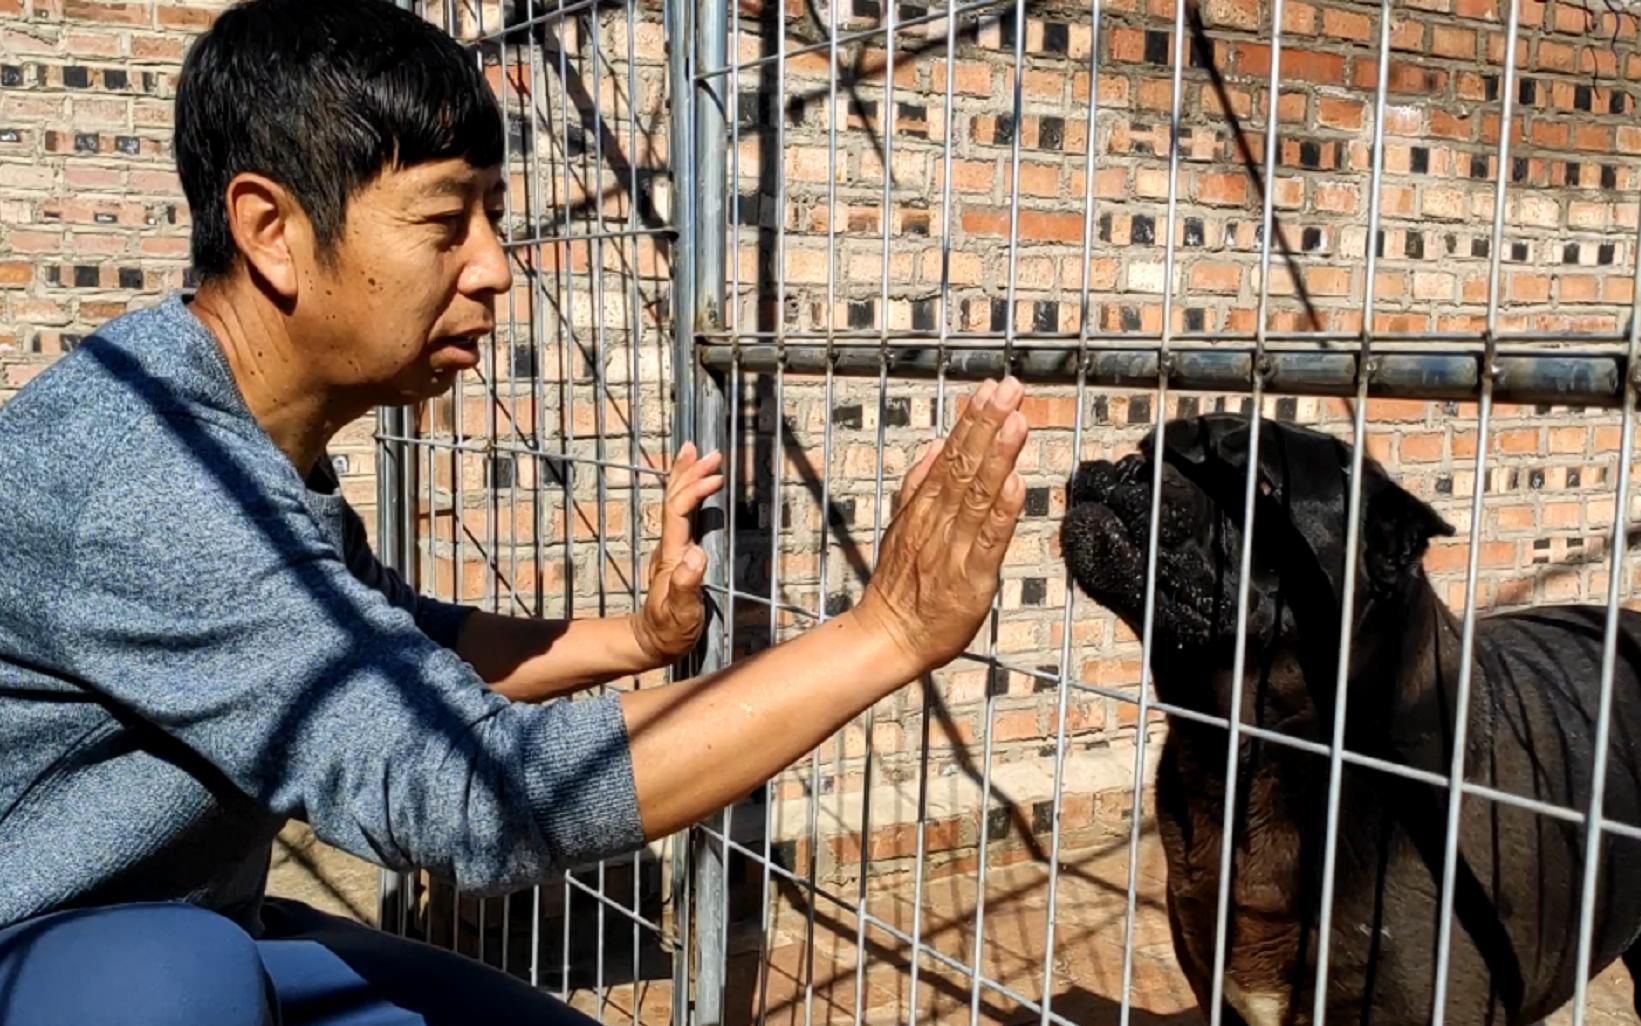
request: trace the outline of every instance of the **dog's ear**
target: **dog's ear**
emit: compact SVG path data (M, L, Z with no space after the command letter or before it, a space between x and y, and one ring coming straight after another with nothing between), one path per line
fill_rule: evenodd
M1364 490L1362 545L1363 564L1369 586L1382 593L1399 591L1403 585L1421 572L1421 562L1432 538L1454 535L1455 529L1437 511L1391 479L1376 462L1363 460Z

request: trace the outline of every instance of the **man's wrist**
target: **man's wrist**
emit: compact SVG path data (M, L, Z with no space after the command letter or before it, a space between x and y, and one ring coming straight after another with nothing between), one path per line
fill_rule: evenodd
M882 670L887 681L895 688L916 679L924 671L924 667L908 650L906 645L880 619L857 605L827 622L839 631L838 642L862 656L865 664Z

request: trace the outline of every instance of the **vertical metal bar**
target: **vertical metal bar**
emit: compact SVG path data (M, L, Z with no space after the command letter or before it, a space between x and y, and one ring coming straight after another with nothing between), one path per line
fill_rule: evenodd
M545 574L543 461L541 457L544 451L541 423L545 413L545 346L544 285L541 279L543 245L533 242L531 249L531 279L530 442L534 458L531 483L532 523L532 564L535 580L532 614L538 618L546 615L544 582ZM537 62L534 38L523 43L528 64L527 109L523 110L522 138L526 146L527 219L531 236L540 234L540 212L536 204L543 192L536 134L538 88L542 80ZM540 986L542 887L539 882L531 887L531 910L529 979L531 986ZM526 0L526 18L534 23L536 0Z
M1157 552L1159 543L1163 461L1158 453L1154 459L1146 553L1145 590L1142 636L1141 678L1139 684L1130 826L1128 874L1124 928L1122 986L1118 1026L1129 1026L1132 1011L1131 996L1134 962L1134 933L1137 914L1138 854L1141 829L1145 756L1149 731L1151 670L1155 622ZM1172 302L1178 199L1179 144L1184 60L1185 0L1176 0L1173 34L1173 66L1169 135L1169 163L1161 335L1159 342L1157 383L1152 433L1160 446L1164 426L1172 335Z
M1254 497L1258 494L1260 425L1264 418L1265 382L1265 343L1271 291L1271 263L1272 207L1276 198L1276 141L1280 134L1277 113L1281 98L1282 31L1282 0L1271 0L1271 78L1266 90L1264 210L1260 224L1259 272L1259 304L1254 327L1253 416L1248 425L1248 464L1242 499L1242 549L1237 573L1236 634L1231 662L1230 727L1225 742L1225 789L1219 848L1219 890L1214 916L1214 962L1212 995L1207 1006L1209 1026L1219 1026L1225 1006L1225 934L1230 912L1232 839L1236 832L1237 772L1241 767L1242 691L1248 656L1248 579L1252 573L1254 542Z
M938 440L945 432L946 372L946 348L949 338L952 171L952 135L955 118L955 58L957 18L949 1L944 26L946 35L944 128L942 137L941 264L938 303L940 357L936 388L934 438ZM929 746L934 688L938 686L932 673L920 680L921 705L912 920L907 1023L912 1026L917 1022L922 945L923 903L927 849L927 818L929 779Z
M773 199L776 236L773 264L776 290L774 328L779 358L776 368L774 390L774 426L771 458L769 624L769 646L780 644L779 623L782 507L783 503L784 440L785 331L786 325L785 248L786 236L784 168L778 168L774 174L775 192ZM764 784L763 862L760 895L760 939L757 996L757 1025L764 1026L767 1019L770 958L771 903L770 898L772 846L776 793L772 779ZM776 98L773 106L775 141L772 158L779 161L785 149L787 8L784 0L776 0ZM761 216L757 231L763 229ZM760 177L766 170L760 165Z
M693 77L696 70L695 4L688 0L665 0L669 100L671 185L669 214L678 232L670 249L672 279L671 310L672 438L676 446L689 437L706 447L698 434L696 389L710 387L700 382L694 349L696 253L699 241L694 227L698 185L694 162L697 100ZM673 911L672 1026L689 1026L694 926L691 879L694 851L693 832L683 831L673 839L670 888ZM670 676L675 680L687 674L692 667L675 667Z
M726 130L722 90L735 91L736 79L722 76L705 80L695 94L694 169L696 174L694 235L696 239L694 308L679 314L690 317L696 331L715 329L724 324L725 244L725 168ZM694 852L695 933L699 954L694 1013L694 1026L719 1026L723 1021L726 962L727 847L697 831ZM708 672L729 665L728 626L735 616L729 589L734 577L728 550L734 527L707 533L701 542L708 558L708 581L725 596L723 630L708 630L702 670ZM709 373L696 373L695 433L702 453L723 447L725 414L722 384ZM700 70L717 70L724 66L727 29L723 0L697 0L695 39ZM729 497L739 485L732 466L724 489L705 503L722 514L734 512ZM734 459L738 439L728 438L730 460ZM730 824L727 808L722 823L726 840Z
M1476 453L1465 583L1466 592L1461 631L1460 667L1456 689L1442 875L1440 891L1435 983L1431 1026L1443 1026L1452 934L1453 906L1465 766L1478 599L1477 588L1489 428L1495 370L1503 232L1509 177L1509 158L1515 86L1515 50L1519 29L1519 2L1510 0L1505 42L1498 160L1492 230L1486 322L1486 349L1481 370Z
M987 671L982 730L982 782L979 815L978 842L969 1019L970 1026L978 1026L984 975L983 966L989 849L990 806L995 735L994 730L998 680L1006 690L1010 675L998 667L996 661L1002 593L1000 586L994 595L989 617L986 659ZM1012 93L1013 126L1007 283L1003 348L1005 373L1011 369L1017 329L1015 307L1019 257L1018 234L1020 139L1023 129L1022 89L1025 25L1023 0L1016 0L1013 16L1015 41L1014 79Z
M595 546L598 617L608 616L608 557L607 530L608 474L606 449L608 390L606 375L605 321L603 269L606 226L604 216L604 161L603 142L601 21L596 7L576 19L579 26L584 18L591 44L591 74L593 163L586 176L590 189L595 221L593 236L588 245L591 265L594 348L594 363L592 376L595 446L596 531ZM602 1022L607 997L604 984L605 936L608 909L604 900L595 901L595 1016ZM599 859L596 869L598 898L606 899L607 860Z
M487 464L486 541L490 555L486 580L487 602L493 614L502 611L500 503L501 484L497 460L515 461L512 455L500 456L491 454ZM504 234L501 240L510 275L513 257L512 236L513 197L511 175L513 163L511 133L507 130L509 70L507 49L504 43L499 45L500 82L497 89L503 130L502 174L503 178ZM491 445L499 440L500 430L502 364L499 358L499 332L492 328L489 338L490 364L488 371L490 399L488 436ZM501 967L506 972L511 911L510 895L502 895ZM518 334L518 314L514 287L510 276L507 291L509 352ZM485 916L489 901L481 899L479 906L479 960L483 962L487 935ZM478 30L481 37L486 34L485 15L482 3L477 10ZM508 477L509 507L516 501L515 478ZM480 48L474 55L483 71L483 54Z
M376 451L377 513L377 548L381 562L387 567L402 574L406 571L404 537L406 520L405 493L405 462L412 453L402 440L408 436L406 411L403 407L391 405L378 407L376 421L378 435ZM402 935L407 932L411 874L382 870L378 875L378 925ZM400 9L415 12L417 0L393 0Z
M1072 677L1071 654L1077 592L1075 582L1068 569L1064 577L1064 603L1056 701L1055 763L1052 794L1049 872L1046 900L1045 933L1039 1026L1049 1026L1052 1009L1064 778L1070 682ZM1079 354L1071 460L1074 471L1081 459L1086 417L1091 264L1094 218L1095 138L1097 133L1098 89L1101 1L1091 0L1090 90L1084 160L1085 164L1084 219L1081 258L1078 331Z
M1609 536L1609 572L1591 794L1585 827L1584 859L1580 903L1580 926L1573 1005L1573 1026L1582 1026L1585 1021L1602 827L1602 812L1606 782L1620 602L1627 550L1637 377L1641 347L1641 229L1637 230L1632 288L1632 298L1621 423L1622 435L1613 519Z
M1021 140L1024 129L1023 95L1024 45L1026 30L1024 0L1016 0L1012 15L1014 28L1014 69L1011 93L1011 114L1013 121L1011 144L1011 167L1009 211L1008 261L1006 295L1007 326L1004 338L1004 366L1012 365L1013 355L1015 311L1018 271Z
M1376 334L1374 327L1378 242L1380 228L1385 114L1388 80L1391 0L1381 0L1379 16L1379 42L1367 232L1365 240L1364 298L1353 417L1353 441L1347 507L1340 631L1335 681L1325 833L1312 1019L1316 1026L1324 1026L1327 1001L1327 977L1331 943L1332 904L1337 866L1338 828L1351 651L1355 613L1355 594L1361 521L1362 470L1364 461L1367 390L1372 368L1371 344Z
M562 510L565 580L564 618L574 617L576 584L574 519L576 508L574 464L571 460L574 428L576 361L581 351L574 324L573 243L567 242L555 247L560 297L560 347L563 370L560 446L563 504ZM558 37L559 107L561 175L565 215L561 220L565 237L575 234L571 218L573 181L568 134L570 130L568 93L570 69L568 54L572 26L564 20L565 0L558 0L555 21ZM572 871L566 868L562 882L562 905L560 971L560 998L567 1000L570 986L570 956L575 892L569 883Z
M640 364L639 353L642 337L642 309L639 278L641 271L640 246L656 246L659 240L639 238L637 214L640 157L637 132L636 19L635 14L636 0L625 0L628 137L627 228L629 295L627 319L629 466L634 469L642 465ZM629 576L630 613L640 612L643 602L641 549L643 544L640 508L642 497L641 475L629 468L628 540L630 557ZM638 1026L641 995L640 925L643 865L641 848L631 854L632 891L631 916L631 1018L633 1026Z
M828 106L826 272L824 319L826 354L824 381L820 546L817 605L818 622L824 623L828 617L828 567L830 560L831 481L830 476L833 434L832 412L835 396L836 213L837 101L837 9L841 0L827 0L828 22ZM821 784L819 744L811 751L809 798L807 810L808 853L807 879L813 883L818 873L818 809ZM818 897L811 893L806 903L803 981L804 987L804 1026L812 1026L815 985L814 951ZM832 766L835 793L842 797L843 761L839 757ZM780 173L784 179L784 162Z
M883 85L882 120L883 154L880 226L882 232L880 297L878 313L879 363L874 486L872 569L876 569L885 528L883 508L885 431L887 415L890 242L892 235L893 138L895 118L894 93L895 37L897 8L894 0L884 2L886 47ZM867 903L869 877L867 855L871 847L870 832L876 704L866 710L865 725L861 846L861 865L857 893L856 928L856 965L854 1026L860 1026L865 1011Z

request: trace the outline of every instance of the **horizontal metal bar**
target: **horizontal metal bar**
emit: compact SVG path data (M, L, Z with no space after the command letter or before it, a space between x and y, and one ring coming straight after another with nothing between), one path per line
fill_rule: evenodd
M575 2L562 4L535 16L520 20L495 31L478 33L470 39L460 41L466 46L473 47L478 44L504 41L510 36L516 38L520 35L527 35L529 29L597 8L608 0L575 0Z
M529 458L595 466L603 470L617 469L637 474L665 478L670 474L670 469L643 467L612 460L601 460L593 457L577 456L489 438L480 442L456 442L447 439L379 434L377 438L430 449L456 452L479 456L502 453L524 456Z
M1264 351L1357 353L1369 347L1375 353L1409 353L1423 355L1478 355L1487 351L1487 337L1474 332L1401 332L1370 335L1365 342L1360 333L1294 331L1268 334ZM923 349L943 343L940 334L926 331L898 331L888 340L881 333L853 329L829 335L818 331L775 332L754 330L701 332L698 337L709 345L736 347L769 341L830 342L835 348L880 350ZM1540 353L1574 356L1606 356L1627 354L1627 344L1617 336L1604 333L1553 334L1528 332L1500 335L1494 348L1500 355L1530 355ZM1258 337L1244 333L1204 333L1171 334L1169 351L1201 350L1222 353L1253 353L1258 345ZM1144 332L1088 332L1088 350L1115 349L1160 350L1161 336ZM1084 349L1084 335L1060 332L1014 334L1013 347L1058 352L1075 352ZM989 331L952 331L945 336L943 345L948 350L1000 348L1010 339L1004 333Z
M728 369L738 360L743 372L770 373L783 363L787 372L821 374L829 367L845 376L877 376L884 361L897 378L937 379L943 369L949 379L978 380L1010 373L1027 382L1074 385L1079 379L1079 364L1086 362L1084 378L1090 385L1120 388L1152 388L1158 386L1159 351L1147 348L1045 351L1016 347L1010 362L1002 352L898 346L877 350L799 346L704 346L703 363L712 369ZM1615 407L1622 402L1625 356L1570 356L1547 352L1501 356L1494 362L1493 394L1500 402ZM1480 395L1482 355L1383 353L1374 351L1365 373L1369 396L1435 400L1469 400ZM1359 355L1350 353L1289 353L1268 351L1261 366L1266 391L1280 394L1352 397L1357 392ZM1187 350L1168 353L1166 382L1170 388L1194 391L1246 392L1257 366L1252 353Z
M624 916L636 924L646 928L659 937L669 936L662 927L639 914L630 907L621 904L570 874L566 874L562 879L571 886L578 889Z
M887 38L888 32L918 27L951 18L958 18L992 7L1002 8L1002 4L1010 0L973 0L973 1L911 18L893 20L875 27L836 34L835 44L839 46L880 36ZM806 54L831 51L835 40L829 39L725 66L705 69L695 76L698 84L738 71L743 72ZM883 70L878 68L868 70L874 72Z
M722 597L753 603L766 608L772 607L777 610L788 612L806 619L811 622L819 622L820 616L812 610L788 603L772 602L768 596L750 593L709 582L702 585L705 590Z
M554 245L648 237L676 238L677 230L669 226L660 227L613 230L565 235L541 235L505 239L502 245L507 249L538 245Z

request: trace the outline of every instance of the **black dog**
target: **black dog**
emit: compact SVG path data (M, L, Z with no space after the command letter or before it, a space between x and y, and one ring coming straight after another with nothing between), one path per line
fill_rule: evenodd
M1065 559L1080 589L1141 632L1153 459L1164 460L1152 667L1160 700L1203 713L1228 716L1250 422L1222 415L1170 422L1158 454L1154 436L1122 462L1086 462L1073 477L1061 537ZM1250 578L1242 722L1327 744L1334 719L1351 455L1350 445L1315 431L1262 421ZM1469 795L1462 803L1446 1017L1451 1026L1513 1026L1537 1022L1571 1000L1575 983L1584 833L1580 825ZM1423 1026L1432 1019L1447 788L1344 764L1326 1005L1330 1025ZM1454 532L1437 513L1364 458L1361 535L1347 692L1346 749L1446 776L1450 766L1462 623L1434 592L1420 565L1431 537ZM1310 1022L1314 990L1328 774L1324 756L1242 737L1225 982L1225 1022L1269 1026ZM1469 781L1581 811L1589 804L1604 617L1601 607L1564 606L1478 618L1465 761ZM1176 954L1206 1015L1211 995L1227 745L1225 728L1172 716L1154 793L1168 870L1167 903ZM1624 612L1621 618L1604 817L1641 825L1641 615ZM1622 956L1634 979L1641 979L1641 843L1603 834L1590 968L1593 975Z

